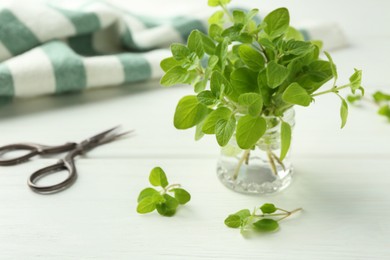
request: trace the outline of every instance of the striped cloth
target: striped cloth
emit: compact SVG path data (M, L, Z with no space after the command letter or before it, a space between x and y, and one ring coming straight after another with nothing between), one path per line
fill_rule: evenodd
M206 33L208 13L193 14L185 16L179 16L169 19L158 19L137 15L124 8L100 1L88 1L87 4L73 8L50 4L24 3L20 5L14 5L0 6L0 104L15 97L27 97L48 94L56 94L106 86L112 86L161 77L162 72L158 65L162 59L170 55L168 47L171 42L184 42L191 31L196 28ZM344 46L346 42L337 26L329 24L311 26L301 30L307 38L322 38L327 49Z

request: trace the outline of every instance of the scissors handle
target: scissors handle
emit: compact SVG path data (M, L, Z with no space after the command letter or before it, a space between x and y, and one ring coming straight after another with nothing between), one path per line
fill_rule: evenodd
M28 180L28 186L34 191L38 193L48 194L57 192L65 189L72 185L77 178L77 174L75 166L73 159L69 160L67 159L62 159L57 163L53 165L43 168L31 174ZM63 170L68 171L68 175L66 179L56 184L45 186L41 186L37 184L37 180L41 179L50 174L58 172L63 171Z
M55 146L48 146L36 144L24 143L20 143L18 144L13 144L0 147L0 166L9 166L18 164L28 160L36 155L41 154L52 154L59 153L67 151L74 149L78 145L75 143L67 143L63 145ZM28 151L28 153L20 156L7 159L4 158L5 154L14 151L24 151L22 150Z

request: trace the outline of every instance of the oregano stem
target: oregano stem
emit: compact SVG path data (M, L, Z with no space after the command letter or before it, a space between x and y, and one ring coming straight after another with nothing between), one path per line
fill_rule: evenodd
M277 213L275 214L264 214L254 215L252 216L261 218L265 217L272 217L281 216L285 216L289 214L287 213Z
M348 84L338 87L334 87L328 90L316 93L311 95L313 97L329 93L337 93L337 91L338 91L345 88L350 87L350 84Z
M290 215L295 213L299 211L302 211L304 209L302 208L297 208L297 209L290 211Z
M251 216L262 218L267 217L273 217L282 216L284 217L278 220L279 221L299 211L303 209L302 208L298 208L294 210L290 211L285 210L280 208L276 208L279 210L285 212L283 213L267 214L259 214L257 215L255 214Z
M230 21L233 22L234 22L234 18L227 8L226 7L226 6L222 4L220 5L223 10L227 15L228 16Z
M237 167L236 167L234 172L233 175L233 179L236 180L238 176L238 174L243 163L247 158L249 156L250 152L249 148L248 150L245 150L243 154L238 163Z
M284 212L287 213L289 213L289 211L279 208L276 209Z
M271 61L270 60L268 56L264 47L260 44L259 45L262 51L267 62Z
M164 191L164 195L166 192L172 191L171 190L176 188L180 188L182 186L179 184L172 184L170 185L166 187L165 187L163 191Z
M271 153L273 157L283 169L285 172L286 169L284 164L276 154L271 151Z
M251 214L249 209L244 209L237 212L228 216L224 221L225 225L231 228L240 228L240 232L243 233L248 230L252 230L258 232L270 232L275 231L280 227L278 222L290 216L296 212L302 210L302 208L298 208L294 210L290 211L278 208L273 204L269 203L265 203L260 207L256 207ZM261 214L256 214L257 209L261 210Z
M269 148L267 151L268 158L271 166L272 172L276 175L277 175L277 171L276 167L275 162L272 156L272 152Z
M302 210L302 208L298 208L294 210L286 213L285 216L277 220L278 222L288 217L297 212Z

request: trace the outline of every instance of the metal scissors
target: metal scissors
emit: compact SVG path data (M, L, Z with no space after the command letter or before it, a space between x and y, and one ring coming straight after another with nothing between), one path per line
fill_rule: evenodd
M79 143L71 142L57 146L51 146L29 143L20 143L8 145L0 147L0 166L8 166L20 164L37 155L47 155L68 152L64 158L59 160L56 164L51 165L38 170L31 174L28 180L28 186L34 191L38 193L53 193L61 191L67 188L73 184L77 177L77 173L74 161L74 158L79 155L83 154L100 145L108 143L124 135L134 132L130 131L120 133L116 133L119 127L114 127L91 137ZM37 184L37 181L52 173L63 171L63 170L68 171L68 175L65 180L55 184L47 186L41 186ZM20 150L25 150L29 152L21 156L5 160L4 155L12 151L17 151Z

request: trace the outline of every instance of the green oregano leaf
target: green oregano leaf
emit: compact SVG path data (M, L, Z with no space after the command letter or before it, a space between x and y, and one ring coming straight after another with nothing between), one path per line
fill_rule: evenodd
M176 84L185 83L187 83L186 82L188 78L187 70L183 68L180 66L175 66L167 71L165 75L161 78L160 83L161 85L166 86L172 86Z
M241 117L238 121L236 133L236 137L238 146L242 149L251 149L264 134L267 128L265 119L261 117L252 117L250 114L245 116Z
M239 38L243 28L243 25L241 24L234 24L234 25L226 29L222 32L222 36L229 39L234 40L239 40Z
M234 215L236 215L240 217L241 221L243 221L249 217L250 215L251 217L251 213L248 209L244 209L242 210L241 210L235 213Z
M380 106L380 107L377 112L380 115L387 117L388 120L390 120L390 106L387 104L385 105Z
M195 93L198 93L204 90L205 90L207 84L207 80L203 80L199 81L195 84L194 89Z
M172 190L174 192L174 196L178 202L178 203L183 205L190 201L191 197L191 195L185 190L181 188L176 188Z
M178 129L187 129L192 127L202 121L209 112L209 109L203 104L199 102L197 96L184 96L179 102L176 108L174 119L174 126Z
M216 24L214 25L223 26L224 22L224 15L225 15L224 11L220 10L219 10L215 12L209 17L208 22L211 25Z
M211 77L210 82L210 86L211 92L215 95L213 96L219 97L221 96L222 88L224 91L224 93L228 93L232 88L230 82L218 71L214 71Z
M281 146L280 157L280 161L284 161L283 160L287 154L291 143L291 127L288 123L283 121L281 124Z
M215 7L220 5L220 0L208 0L208 5L212 7Z
M199 58L202 58L204 54L204 50L203 45L202 38L199 31L197 30L193 30L189 36L188 41L188 49L191 51L196 53Z
M269 87L274 88L275 88L283 83L288 76L289 72L287 68L282 65L280 65L273 61L271 61L268 65L266 69L267 81Z
M362 75L362 71L360 70L354 69L355 71L351 77L349 78L351 86L351 90L354 95L355 93L355 91L358 90L361 86Z
M322 50L323 48L323 41L319 40L310 40L310 44L311 43L317 47L319 49L317 50Z
M213 93L209 90L205 90L201 92L197 95L199 102L207 106L214 105L217 101L217 100Z
M221 5L226 5L230 3L232 1L230 0L219 0Z
M207 53L209 55L214 55L216 47L216 46L213 40L207 35L201 32L199 32L200 37L201 35L202 40L203 48L206 54Z
M364 96L358 95L348 95L347 97L347 101L352 104L356 103L358 101L362 100L362 97Z
M341 120L341 127L342 129L345 125L347 121L348 113L348 105L346 101L341 97L340 96L341 100L340 114Z
M261 96L262 94L263 104L265 106L269 106L271 103L271 98L272 92L273 90L268 87L266 71L266 69L264 69L260 71L257 78L257 83Z
M277 221L272 219L262 219L258 221L254 223L253 224L254 228L255 226L255 230L263 232L269 232L276 231L279 227L279 225Z
M137 212L141 214L145 214L154 211L156 208L156 204L153 198L154 197L144 197L139 203L137 207Z
M298 56L303 56L311 52L313 52L312 51L314 47L310 42L300 41L291 40L287 42L285 48L285 55L294 55L295 57Z
M264 58L259 52L248 45L241 45L239 48L239 53L240 57L245 64L251 69L258 71L263 68L264 68L265 62Z
M220 107L213 111L207 116L203 125L202 131L206 134L213 134L215 133L216 125L217 121L218 121L223 119L228 120L230 116L231 118L232 112L229 108L224 107Z
M164 194L163 196L165 200L165 202L164 203L160 203L156 205L156 208L159 214L163 216L167 216L169 217L174 215L179 204L177 200L173 197L167 194Z
M171 45L171 51L173 55L174 58L179 61L185 59L191 52L188 47L184 45L179 43L174 43L172 44Z
M164 203L166 201L164 197L164 196L159 193L156 193L151 196L153 200L156 204L156 205L160 203Z
M257 73L247 68L243 67L242 67L235 70L231 73L230 79L232 86L237 93L242 94L240 93L255 92L257 89Z
M241 225L241 220L240 216L233 214L231 215L230 215L226 218L224 222L226 226L230 227L231 228L239 228Z
M219 145L223 147L224 146L228 143L232 136L234 132L236 125L236 121L235 117L231 117L228 119L220 119L216 122L215 131L216 138Z
M196 141L200 140L204 135L203 131L202 130L205 120L202 121L196 125L195 132L195 136L194 136Z
M211 24L209 28L209 36L213 39L218 42L221 42L223 40L222 36L223 28L219 25L215 24Z
M218 58L218 64L222 71L224 69L225 63L227 57L228 51L228 45L229 41L228 38L225 37L221 42L217 44L215 51L215 54Z
M308 94L306 90L299 85L300 84L293 82L295 83L290 84L284 92L282 96L282 98L285 102L298 105L305 106L309 106L312 100L312 97Z
M376 91L372 96L375 102L378 103L385 101L390 101L390 95L382 92L380 91Z
M168 57L170 58L166 58L161 61L160 66L163 70L165 73L174 67L179 66L183 63L182 61L178 61L173 57Z
M287 40L291 39L299 41L303 41L305 40L303 34L298 30L293 27L290 26L287 30L285 34L285 39Z
M214 55L210 56L210 57L208 61L208 68L213 69L218 62L218 57Z
M246 19L246 15L243 11L239 10L233 10L233 16L235 25L236 24L244 24Z
M268 203L263 204L260 208L260 210L265 214L269 214L273 213L277 211L277 209L274 204Z
M154 186L160 186L165 188L168 184L167 178L165 173L161 167L154 167L150 173L149 180L149 182Z
M238 103L242 106L244 106L248 108L248 112L251 116L255 117L257 116L261 113L263 105L263 101L262 96L256 93L244 93L239 96Z
M266 25L264 29L264 30L268 35L272 37L276 37L284 33L288 30L289 26L290 17L289 16L289 11L285 8L280 8L275 10L270 13L264 18L264 22Z
M147 197L151 197L155 194L158 194L158 191L152 188L145 188L145 189L141 191L138 197L137 201L138 203L143 199Z

